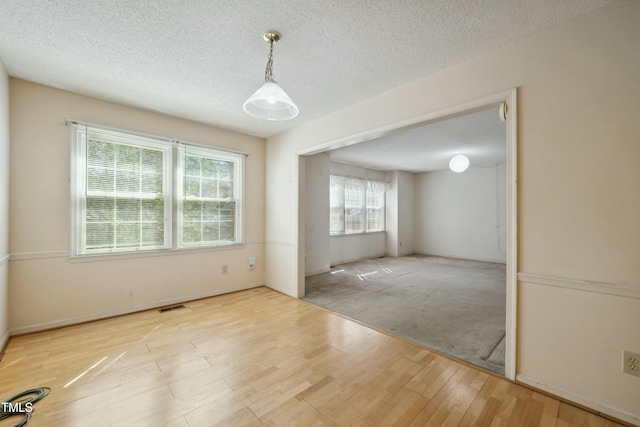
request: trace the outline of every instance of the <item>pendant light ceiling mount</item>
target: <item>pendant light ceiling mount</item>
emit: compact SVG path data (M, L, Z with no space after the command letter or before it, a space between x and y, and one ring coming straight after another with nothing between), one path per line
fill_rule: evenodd
M277 31L271 30L266 31L263 36L264 40L271 43L271 42L275 43L279 41L280 39L280 35Z
M263 35L264 40L270 43L270 50L265 72L265 83L244 103L243 108L246 113L258 119L278 121L287 120L295 118L299 112L298 108L280 86L275 81L273 77L273 45L280 40L281 34L273 30L268 30Z

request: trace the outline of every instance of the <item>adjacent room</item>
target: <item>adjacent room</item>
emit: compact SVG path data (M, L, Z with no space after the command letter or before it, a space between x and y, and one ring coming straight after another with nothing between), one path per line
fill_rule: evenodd
M477 0L275 2L159 1L2 0L0 10L0 426L146 425L153 426L431 425L640 426L640 221L640 143L640 54L640 2L629 0Z
M498 373L504 374L506 283L506 125L500 118L500 108L494 107L393 132L389 135L305 158L306 208L305 299L333 311ZM457 170L454 157L461 155L470 162ZM318 218L329 211L330 218Z

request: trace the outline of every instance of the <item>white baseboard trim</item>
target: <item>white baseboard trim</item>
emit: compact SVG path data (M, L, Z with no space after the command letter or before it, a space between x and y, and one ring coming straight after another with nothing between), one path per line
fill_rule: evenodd
M506 264L506 260L492 259L478 258L462 257L455 255L440 254L430 253L425 253L414 251L413 253L421 255L439 257L456 259L460 260L473 261L487 262L501 264Z
M378 258L386 256L385 252L384 253L376 254L368 256L353 258L342 260L338 260L334 262L330 262L332 266L350 263L365 260L376 258Z
M313 271L305 271L305 277L321 274L330 272L332 270L329 268L324 268L326 269L322 269Z
M516 381L570 401L591 409L599 413L608 415L634 425L640 425L640 413L635 415L607 405L590 399L586 397L578 395L557 387L551 384L548 384L522 374L516 374Z
M112 317L119 316L166 306L215 296L264 286L263 282L250 284L220 289L210 292L200 294L174 298L126 308L113 311L74 317L15 328L10 330L9 335L13 336L73 325Z
M518 272L517 276L519 281L526 283L563 288L581 291L601 293L606 294L634 298L640 298L640 289L621 285L613 283L609 283L557 277L540 275L522 272Z

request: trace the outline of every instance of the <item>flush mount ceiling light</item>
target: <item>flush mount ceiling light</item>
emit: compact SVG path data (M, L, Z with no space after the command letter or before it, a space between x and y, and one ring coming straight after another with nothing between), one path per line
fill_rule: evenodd
M449 167L453 172L460 173L465 171L469 167L470 161L465 155L461 154L457 154L451 158L449 163Z
M298 108L280 86L274 81L272 72L273 64L273 45L280 40L280 34L271 30L264 33L264 39L270 43L270 50L267 64L265 72L265 83L244 103L243 107L246 113L254 117L259 119L281 121L295 118L299 112Z

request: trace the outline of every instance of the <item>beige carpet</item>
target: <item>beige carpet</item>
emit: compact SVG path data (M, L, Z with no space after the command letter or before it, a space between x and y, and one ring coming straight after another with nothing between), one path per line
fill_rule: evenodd
M306 277L306 300L346 316L497 373L504 374L504 357L506 269L504 264L453 259L449 258L416 255L398 258L385 257L334 266L329 273Z

